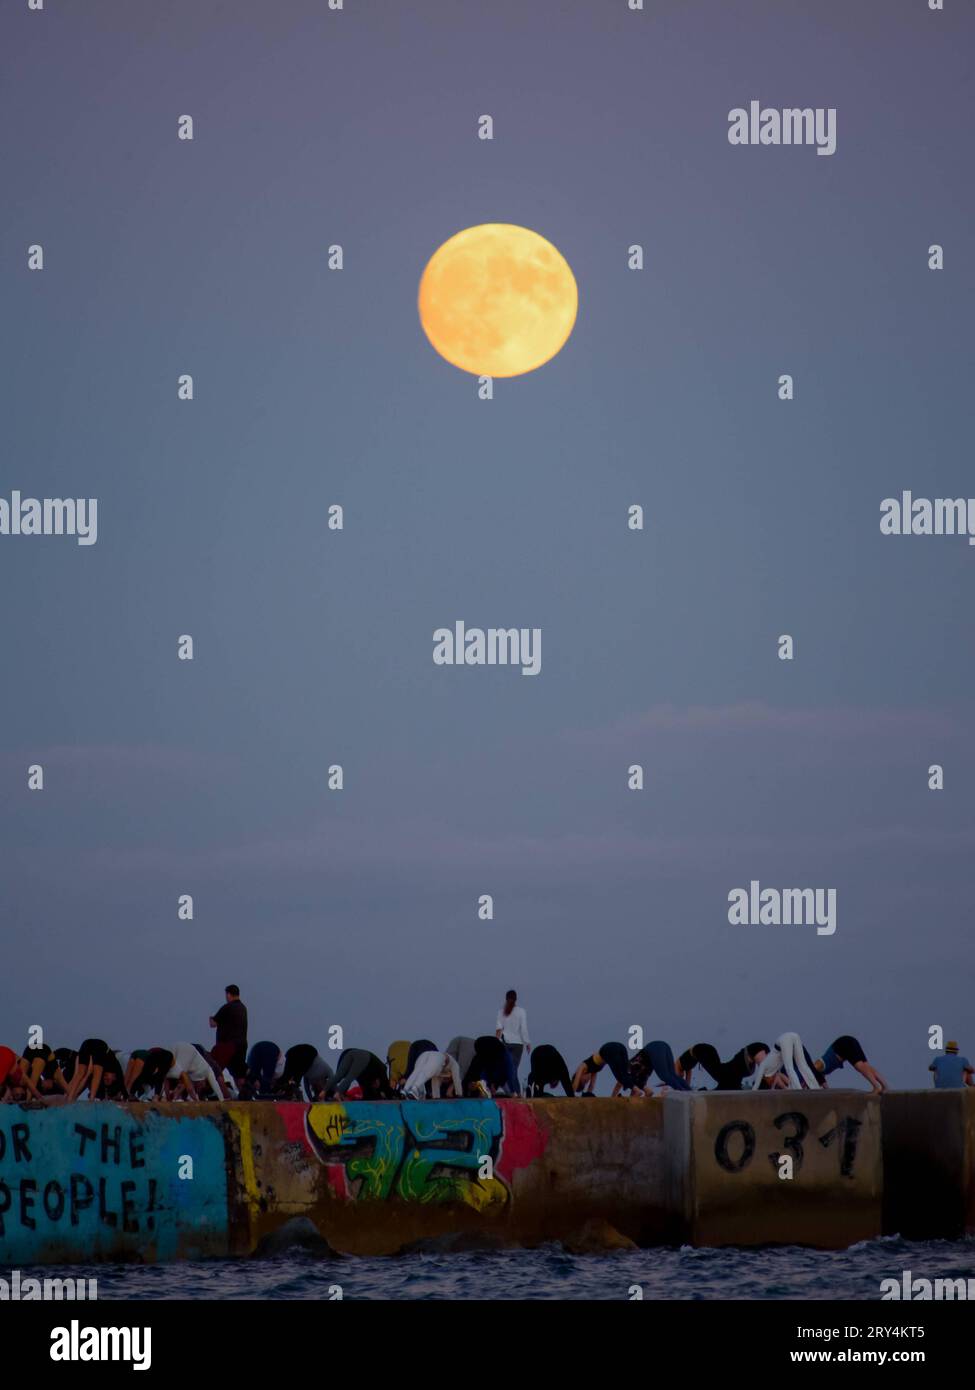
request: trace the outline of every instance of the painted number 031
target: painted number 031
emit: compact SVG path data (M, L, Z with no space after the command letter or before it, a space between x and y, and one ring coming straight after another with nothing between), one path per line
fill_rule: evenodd
M756 1135L752 1125L742 1119L725 1124L716 1137L714 1148L715 1157L720 1167L730 1173L739 1173L747 1167L754 1157L756 1146ZM837 1144L841 1176L852 1179L861 1121L846 1116L834 1127L817 1138L824 1150ZM804 1142L809 1132L809 1122L801 1112L784 1112L774 1119L773 1124L783 1137L783 1149L792 1157L795 1176L800 1172L804 1155ZM780 1155L778 1152L767 1155L773 1167L777 1167Z

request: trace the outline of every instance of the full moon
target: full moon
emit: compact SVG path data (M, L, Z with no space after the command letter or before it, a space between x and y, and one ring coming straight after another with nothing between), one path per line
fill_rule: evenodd
M422 326L434 349L451 364L478 376L510 377L536 370L560 351L571 333L577 315L578 291L571 268L555 246L532 230L514 224L487 223L462 230L442 244L428 261L419 285L418 308Z

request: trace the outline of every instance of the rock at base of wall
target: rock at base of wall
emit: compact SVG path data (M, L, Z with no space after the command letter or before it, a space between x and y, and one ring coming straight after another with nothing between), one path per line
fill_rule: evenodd
M579 1255L635 1250L639 1248L635 1242L621 1233L606 1220L591 1220L584 1223L578 1230L561 1240L562 1247L570 1254Z
M254 1258L271 1258L296 1251L312 1254L325 1258L342 1258L319 1232L313 1222L308 1217L297 1217L289 1220L260 1240L253 1254Z

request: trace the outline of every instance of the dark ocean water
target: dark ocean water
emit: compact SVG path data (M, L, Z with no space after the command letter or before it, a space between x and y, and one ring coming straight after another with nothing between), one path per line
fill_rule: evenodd
M339 1285L343 1299L516 1300L628 1300L634 1285L640 1285L645 1299L697 1300L788 1299L878 1300L881 1281L910 1270L913 1277L975 1279L975 1240L956 1242L910 1242L894 1237L863 1243L841 1252L820 1252L792 1246L759 1250L667 1248L588 1255L569 1255L556 1244L535 1250L374 1258L327 1258L295 1252L273 1258L148 1266L110 1265L30 1270L37 1277L97 1278L99 1299L237 1299L328 1300Z

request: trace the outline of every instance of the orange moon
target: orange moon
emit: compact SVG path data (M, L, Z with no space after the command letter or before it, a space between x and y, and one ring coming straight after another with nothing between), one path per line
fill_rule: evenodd
M510 377L536 370L559 352L573 330L578 308L578 289L570 266L554 245L533 230L512 224L490 223L470 227L451 237L437 249L425 267L419 286L418 307L422 327L435 350L451 364L477 376Z

